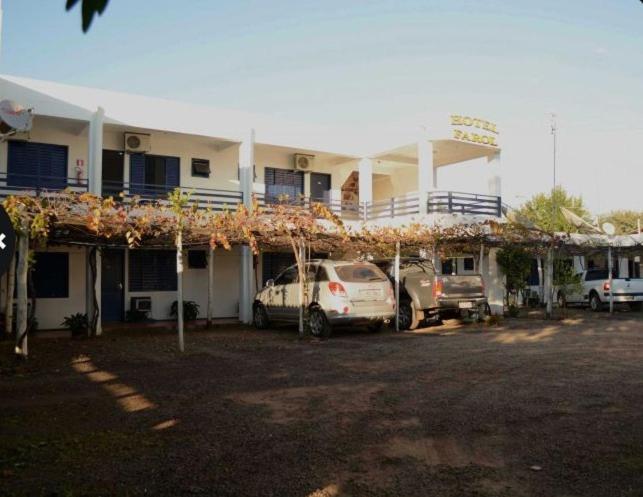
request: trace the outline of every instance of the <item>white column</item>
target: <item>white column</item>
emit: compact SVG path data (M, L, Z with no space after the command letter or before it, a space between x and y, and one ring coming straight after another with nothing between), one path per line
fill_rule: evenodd
M437 172L434 167L433 158L433 144L423 132L418 141L417 147L418 163L418 191L420 208L419 210L420 214L427 214L427 209L428 193L437 187Z
M362 158L359 162L359 201L361 204L373 202L373 161L369 158Z
M498 150L494 155L487 157L488 167L488 189L489 195L492 195L500 197L501 195L501 176L500 172L501 160L501 154Z
M89 192L100 196L102 192L102 162L103 140L104 114L104 109L99 106L97 110L93 115L89 127L89 157L87 173L88 185Z
M488 270L487 287L488 301L492 315L502 315L504 310L504 288L503 279L504 277L497 262L497 253L499 249L495 248L490 248L488 258Z
M252 306L254 294L253 255L249 247L245 245L241 248L241 275L239 305L239 320L247 324L252 323ZM254 129L250 129L242 141L239 148L239 170L240 186L245 206L249 209L252 207L252 202L254 166L254 150L255 134Z

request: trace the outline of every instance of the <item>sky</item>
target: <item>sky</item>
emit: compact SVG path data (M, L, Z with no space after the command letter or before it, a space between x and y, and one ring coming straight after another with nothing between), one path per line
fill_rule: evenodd
M454 113L481 117L497 123L502 151L503 200L516 207L536 193L550 189L553 183L553 150L549 114L557 114L557 184L582 197L592 212L643 208L643 3L639 0L529 0L317 1L111 0L103 16L96 18L88 35L81 32L79 8L66 14L63 0L5 0L0 69L2 73L127 92L270 115L283 119L341 128L372 135L403 127L430 126L435 115ZM487 188L485 163L475 162L439 169L439 188L484 194Z

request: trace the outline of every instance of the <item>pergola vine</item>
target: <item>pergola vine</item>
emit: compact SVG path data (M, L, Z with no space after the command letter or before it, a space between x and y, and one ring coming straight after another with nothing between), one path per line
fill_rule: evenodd
M17 292L16 354L27 356L27 288L28 256L30 248L52 244L90 246L90 270L94 281L92 314L89 320L91 331L96 332L99 316L99 305L96 295L96 256L99 250L106 247L155 248L173 248L177 250L177 278L179 293L181 288L182 250L187 247L206 247L228 250L235 245L248 245L255 255L262 250L287 250L293 252L300 272L300 281L305 282L305 256L310 251L379 256L392 256L398 243L402 253L415 254L423 250L442 252L477 253L484 247L521 246L535 257L546 255L551 248L572 253L583 253L602 246L602 241L591 238L580 242L567 234L550 234L514 223L487 222L472 224L460 224L444 227L415 223L393 228L364 223L347 225L324 204L318 202L305 207L283 202L263 208L254 200L249 210L243 204L217 211L207 204L199 205L177 189L169 194L167 200L150 201L135 197L128 199L102 198L88 193L56 192L37 197L29 196L10 196L2 202L18 235ZM182 306L179 304L179 332L182 345ZM306 300L306 287L301 285L302 314Z

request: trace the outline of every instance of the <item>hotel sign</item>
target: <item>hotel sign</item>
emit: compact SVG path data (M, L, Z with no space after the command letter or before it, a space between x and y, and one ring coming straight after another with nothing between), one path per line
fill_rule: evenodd
M496 124L482 119L459 115L451 115L450 122L452 129L452 136L455 140L498 147L497 138L498 133Z

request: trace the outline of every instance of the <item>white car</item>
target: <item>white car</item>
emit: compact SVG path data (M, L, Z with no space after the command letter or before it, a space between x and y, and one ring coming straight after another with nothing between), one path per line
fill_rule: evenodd
M308 313L310 330L314 336L323 337L329 336L333 325L366 325L373 331L379 330L384 322L392 318L395 312L394 292L387 276L376 265L366 262L323 260L311 260L306 266L308 293ZM254 325L260 329L268 327L271 321L289 322L296 323L299 319L299 282L297 266L293 264L273 280L269 280L264 288L257 293L253 308Z
M610 289L609 274L608 270L592 269L580 273L582 292L560 289L557 296L559 305L564 306L568 304L587 304L594 311L600 311L605 304L609 303ZM612 282L612 291L614 303L627 303L634 310L640 310L643 306L643 278L618 278L613 275Z

